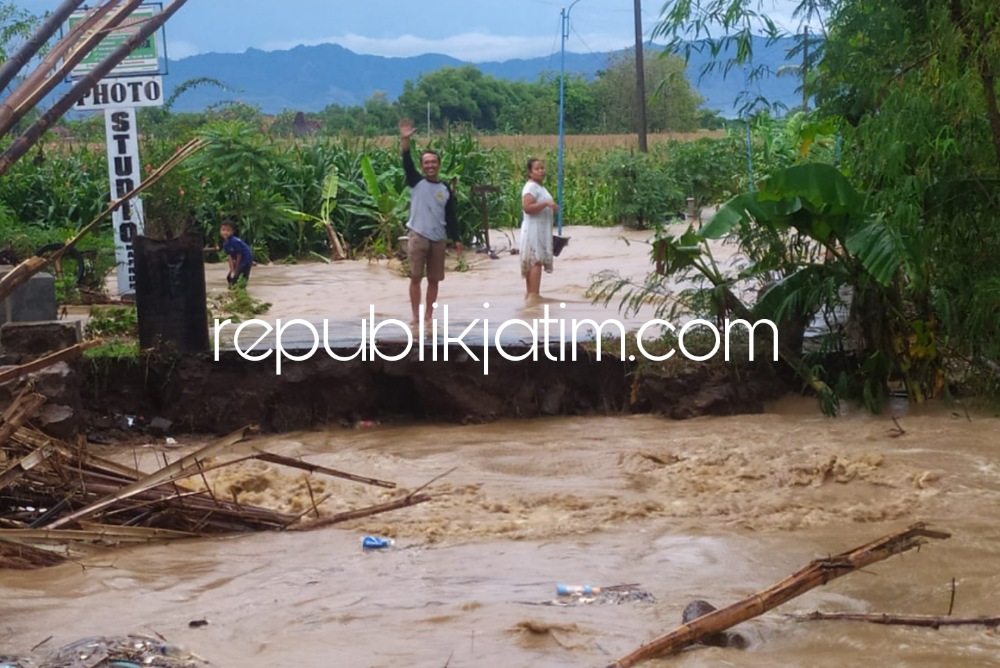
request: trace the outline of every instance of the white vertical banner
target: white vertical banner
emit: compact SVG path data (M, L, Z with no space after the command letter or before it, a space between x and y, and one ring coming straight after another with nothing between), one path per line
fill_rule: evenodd
M116 201L141 184L141 172L139 160L138 137L135 108L126 107L105 110L107 151L111 198ZM142 199L136 197L122 203L112 214L116 252L118 293L122 296L135 294L135 263L133 247L134 239L143 233Z

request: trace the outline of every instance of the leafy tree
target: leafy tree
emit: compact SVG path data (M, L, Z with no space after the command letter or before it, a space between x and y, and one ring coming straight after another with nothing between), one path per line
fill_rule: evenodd
M644 76L647 95L647 128L653 132L678 131L690 131L698 128L699 122L698 108L704 100L694 91L686 77L683 60L673 55L665 53L655 58L644 57ZM635 51L633 49L611 57L607 69L601 72L593 85L598 107L602 116L602 128L607 132L633 132L636 128L637 108Z
M21 41L30 37L40 22L39 18L28 11L19 7L16 2L0 2L0 62L6 61L16 49Z
M861 326L886 323L881 335L867 335L864 362L849 380L864 379L864 395L873 406L889 378L904 378L911 397L918 399L943 391L941 369L979 370L997 386L996 361L1000 356L1000 270L995 260L1000 253L1000 238L993 232L995 211L1000 204L1000 112L995 81L1000 61L1000 16L991 0L888 0L882 3L871 0L803 0L798 8L800 17L826 9L830 14L823 46L803 54L804 95L814 94L819 108L801 126L801 150L808 151L808 125L821 118L840 130L835 157L863 195L867 215L878 221L891 259L877 283L880 297L871 303L872 291L866 284L852 282L859 304L879 304L879 308L857 311ZM755 34L763 33L767 42L783 36L758 0L693 0L672 5L656 31L686 53L706 47L714 57L707 68L752 67ZM863 226L845 251L853 255L883 243L866 235ZM771 160L763 176L782 173L783 160ZM745 251L752 252L756 243L752 235L740 237ZM722 25L722 36L711 37L710 29ZM681 46L681 38L698 40Z

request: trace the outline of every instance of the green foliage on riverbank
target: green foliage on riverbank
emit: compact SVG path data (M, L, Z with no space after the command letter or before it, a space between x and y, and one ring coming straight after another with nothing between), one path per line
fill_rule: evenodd
M902 389L915 403L961 391L996 397L1000 392L1000 237L996 234L995 213L1000 205L1000 103L995 66L1000 23L989 1L962 0L942 9L941 3L857 0L801 0L797 17L829 16L822 46L800 28L802 64L793 69L802 82L804 104L819 103L810 113L793 115L781 133L763 133L765 163L755 163L756 179L723 205L711 223L682 232L661 229L652 254L657 269L642 282L633 282L609 271L598 283L594 294L608 303L617 300L628 310L650 305L666 320L695 315L717 323L733 318L770 319L782 328L782 358L798 372L805 386L820 396L825 413L836 414L843 399L857 399L873 412L881 409L892 389ZM699 0L675 5L656 27L657 34L682 42L693 34L706 35L710 23L724 16L722 33L706 40L721 67L751 68L753 33L781 34L750 0ZM746 260L733 267L715 260L719 243L735 243ZM767 99L749 100L746 109L756 124L770 123ZM810 324L828 331L808 342L802 336ZM816 145L836 138L831 150L816 152Z

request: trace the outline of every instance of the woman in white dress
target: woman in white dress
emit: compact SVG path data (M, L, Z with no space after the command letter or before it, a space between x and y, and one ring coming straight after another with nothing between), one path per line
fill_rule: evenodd
M540 300L540 287L542 272L553 273L553 245L552 226L553 214L558 210L558 206L546 188L542 185L545 175L545 166L541 160L533 158L528 161L529 178L522 190L522 203L523 215L521 228L519 254L522 278L526 281L526 301L531 302Z

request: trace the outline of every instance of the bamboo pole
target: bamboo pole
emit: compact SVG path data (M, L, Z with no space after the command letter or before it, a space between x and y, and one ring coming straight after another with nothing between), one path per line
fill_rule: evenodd
M55 447L43 447L20 459L0 474L0 491L7 487L33 468L46 461L55 451Z
M675 653L707 636L724 631L735 625L758 616L832 580L893 556L919 547L925 543L924 538L947 539L951 534L928 530L925 524L919 522L906 530L889 535L833 557L815 560L794 574L764 590L729 606L702 616L654 640L612 663L606 668L630 668L642 662Z
M853 621L858 621L875 624L926 627L937 629L943 626L980 625L996 628L1000 625L1000 616L986 616L970 618L963 618L944 616L922 615L899 615L884 613L857 613L813 611L809 613L789 616L798 621L838 620Z
M87 0L65 0L50 16L28 41L23 44L0 68L0 90L6 88L17 75L38 52L41 48L79 6Z
M83 22L75 26L69 35L57 44L31 76L0 105L0 135L5 134L69 74L106 36L113 28L120 25L144 0L128 0L100 22L103 17L116 1L99 8ZM75 43L81 33L87 34L80 43ZM52 74L47 74L61 59L61 63Z
M148 21L143 23L137 32L126 40L92 70L87 76L82 78L25 132L18 138L0 158L0 176L4 175L16 161L22 157L35 144L54 122L60 118L105 76L136 48L146 40L183 6L187 0L174 0L171 4Z
M44 57L38 66L20 82L18 86L4 101L0 109L0 121L5 133L16 122L10 120L15 109L20 106L29 94L40 87L46 79L48 74L79 40L84 35L90 32L98 33L94 29L98 24L120 0L111 0L105 4L97 6L89 10L83 19L75 24L64 37L55 44Z

